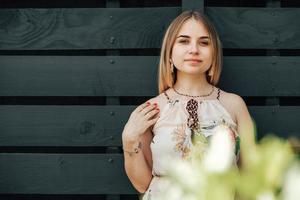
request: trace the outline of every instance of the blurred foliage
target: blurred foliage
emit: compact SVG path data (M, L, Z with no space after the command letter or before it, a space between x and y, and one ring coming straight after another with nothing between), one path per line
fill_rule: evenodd
M167 175L168 181L159 197L152 199L163 200L169 199L176 200L231 200L235 199L242 200L296 200L300 199L300 170L299 155L294 152L290 140L286 140L272 135L267 135L258 142L251 141L249 135L244 134L240 134L240 141L241 147L240 158L242 161L241 167L236 165L236 161L234 144L232 140L230 129L224 125L220 125L215 131L208 146L203 137L198 137L199 141L193 142L200 145L194 145L190 159L176 159L172 158L168 160L168 166ZM205 144L206 152L201 145ZM294 143L297 140L293 138Z

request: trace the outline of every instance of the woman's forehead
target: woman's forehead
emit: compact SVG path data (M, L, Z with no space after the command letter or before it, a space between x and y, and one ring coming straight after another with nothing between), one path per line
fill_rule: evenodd
M196 38L208 37L209 35L209 34L206 28L202 22L198 20L192 19L188 19L188 20L184 22L184 23L179 30L178 34L177 34L176 38L183 35L183 36L198 37Z

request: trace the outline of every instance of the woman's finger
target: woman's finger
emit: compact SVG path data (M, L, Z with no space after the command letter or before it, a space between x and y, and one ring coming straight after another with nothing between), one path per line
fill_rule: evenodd
M140 112L142 115L143 116L147 114L149 112L156 108L158 106L156 104L152 104L146 107Z
M148 124L149 126L154 124L154 122L155 124L157 120L158 120L160 116L159 112L154 118L148 121Z
M150 102L146 102L142 104L136 108L137 113L138 112L141 112L142 110L150 105Z
M145 115L146 119L148 120L154 116L155 114L159 113L159 109L157 108L155 109L154 109L149 112Z

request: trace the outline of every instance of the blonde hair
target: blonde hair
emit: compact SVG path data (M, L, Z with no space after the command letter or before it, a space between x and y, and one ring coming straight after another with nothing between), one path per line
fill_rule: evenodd
M216 86L219 81L220 76L222 68L222 46L215 28L211 21L202 13L198 11L185 11L173 20L166 31L164 37L160 54L160 58L158 76L158 88L159 94L171 87L175 84L176 80L176 70L175 66L173 76L171 72L171 67L170 60L172 48L174 44L177 35L184 22L191 18L192 18L203 23L208 32L211 39L213 58L212 64L210 68L206 74L206 77L209 83ZM211 76L207 75L211 73Z

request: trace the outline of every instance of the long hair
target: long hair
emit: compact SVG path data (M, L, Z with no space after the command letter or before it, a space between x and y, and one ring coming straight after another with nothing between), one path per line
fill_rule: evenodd
M222 68L222 56L223 58L222 49L222 45L220 41L219 37L214 26L210 20L202 13L198 11L185 11L173 20L167 29L164 36L161 50L160 54L160 58L158 76L158 88L159 94L171 87L175 84L176 80L177 69L174 66L174 72L172 76L171 69L171 65L170 60L172 48L174 44L177 35L184 22L191 18L192 18L203 23L208 32L211 39L212 48L213 56L212 65L206 73L206 77L208 82L215 86L216 86L219 81L220 76Z

